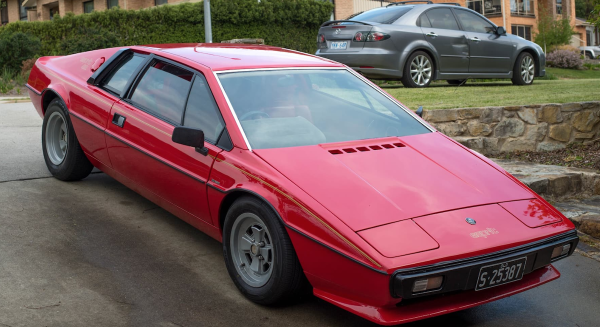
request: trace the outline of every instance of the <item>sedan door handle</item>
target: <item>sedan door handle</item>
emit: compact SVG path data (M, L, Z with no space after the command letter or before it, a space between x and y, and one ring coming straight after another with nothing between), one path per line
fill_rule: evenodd
M482 41L478 38L476 37L472 37L474 38L470 38L470 40L475 42L479 42Z
M434 38L438 36L436 33L432 32L428 33L427 32L426 36L434 37Z
M115 113L112 120L112 123L122 128L126 119L126 117L121 115L117 113Z

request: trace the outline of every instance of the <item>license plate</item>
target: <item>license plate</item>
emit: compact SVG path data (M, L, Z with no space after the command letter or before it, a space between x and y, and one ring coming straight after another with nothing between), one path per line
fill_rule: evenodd
M331 42L330 45L330 49L335 50L345 50L347 47L347 41L342 41L344 42Z
M496 264L485 266L480 269L476 287L476 291L493 287L516 281L522 279L526 261L526 257L516 259Z

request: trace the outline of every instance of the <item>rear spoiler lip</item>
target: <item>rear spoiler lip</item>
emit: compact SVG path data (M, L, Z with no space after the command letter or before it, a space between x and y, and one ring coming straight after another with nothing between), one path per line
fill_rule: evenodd
M328 21L322 24L321 27L329 26L329 25L346 22L361 24L371 26L373 26L373 24L359 21L349 20L331 20L333 21Z

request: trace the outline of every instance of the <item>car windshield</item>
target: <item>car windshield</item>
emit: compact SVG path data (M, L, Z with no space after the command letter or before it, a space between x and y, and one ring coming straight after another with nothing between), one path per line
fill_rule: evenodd
M365 22L373 22L385 24L391 24L407 12L411 10L415 6L396 6L392 7L387 7L379 8L363 12L353 17L349 18L349 20Z
M356 76L345 69L293 69L291 70L263 70L239 72L219 73L219 79L252 148L257 149L278 148L311 145L395 136L415 135L430 132L425 126L414 118L396 103Z

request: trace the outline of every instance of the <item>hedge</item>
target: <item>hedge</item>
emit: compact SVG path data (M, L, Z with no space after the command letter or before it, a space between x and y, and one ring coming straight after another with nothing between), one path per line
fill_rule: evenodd
M36 22L14 22L0 28L0 32L24 32L38 37L43 43L39 55L63 55L87 45L82 40L90 31L108 35L109 41L91 42L89 48L99 44L124 45L122 46L167 43L198 43L204 41L204 18L203 2L161 6L138 10L124 10L117 8L104 11L80 15L67 14L63 17L55 17L52 21ZM334 6L328 1L308 0L216 0L211 0L213 42L238 38L264 38L266 44L312 53L316 52L316 37L320 24L329 19ZM109 40L114 36L118 37L116 43Z

